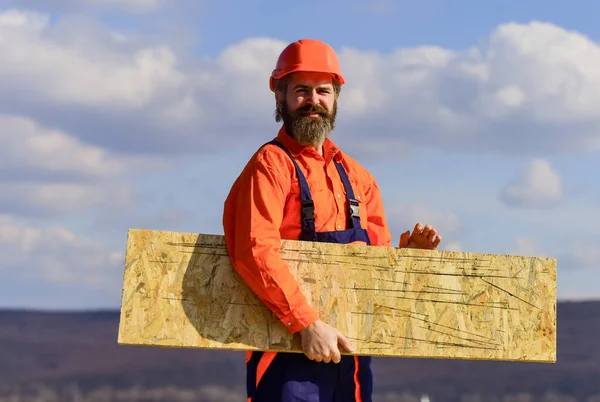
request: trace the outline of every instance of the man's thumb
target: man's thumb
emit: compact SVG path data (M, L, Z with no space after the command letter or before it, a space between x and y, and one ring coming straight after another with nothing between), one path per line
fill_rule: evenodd
M402 248L406 247L408 244L409 237L410 233L410 231L405 231L407 232L402 233L400 239L399 247Z

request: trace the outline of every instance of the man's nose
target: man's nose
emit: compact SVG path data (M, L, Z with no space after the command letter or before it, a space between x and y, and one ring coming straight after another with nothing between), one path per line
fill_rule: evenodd
M318 102L318 97L316 91L309 91L307 94L306 101L312 105L316 105Z

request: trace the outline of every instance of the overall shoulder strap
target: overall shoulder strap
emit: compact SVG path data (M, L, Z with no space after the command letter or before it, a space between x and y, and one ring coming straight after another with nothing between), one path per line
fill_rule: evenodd
M285 146L275 139L265 144L266 145L274 145L285 151L292 161L294 165L299 181L301 196L301 217L303 230L312 230L314 233L314 223L315 219L314 212L314 204L307 181L298 164L291 153L285 148Z
M355 197L353 189L347 174L341 162L335 162L336 167L346 190L347 197L349 204L349 218L353 227L360 227L360 217L359 204Z

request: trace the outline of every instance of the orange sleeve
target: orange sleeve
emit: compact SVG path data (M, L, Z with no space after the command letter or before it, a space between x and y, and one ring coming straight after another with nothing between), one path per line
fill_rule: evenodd
M279 251L281 239L279 228L283 218L284 205L291 183L290 173L285 169L285 164L274 162L268 163L262 158L253 159L244 170L234 185L234 189L226 201L223 220L227 245L233 265L242 278L271 311L285 324L292 334L315 322L319 315L308 303L287 265L280 256Z
M375 179L369 174L370 181L370 185L367 186L366 200L367 213L368 217L367 222L367 229L372 246L392 246L391 243L392 238L386 221L382 198L378 185Z

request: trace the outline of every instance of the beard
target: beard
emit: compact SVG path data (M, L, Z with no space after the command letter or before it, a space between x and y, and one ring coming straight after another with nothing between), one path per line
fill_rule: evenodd
M330 133L335 127L335 121L337 113L337 100L333 104L333 109L329 113L322 105L306 105L294 111L289 109L287 102L282 102L282 106L280 112L287 133L303 145L309 145L316 146L323 143ZM309 114L318 114L320 117L310 117Z

